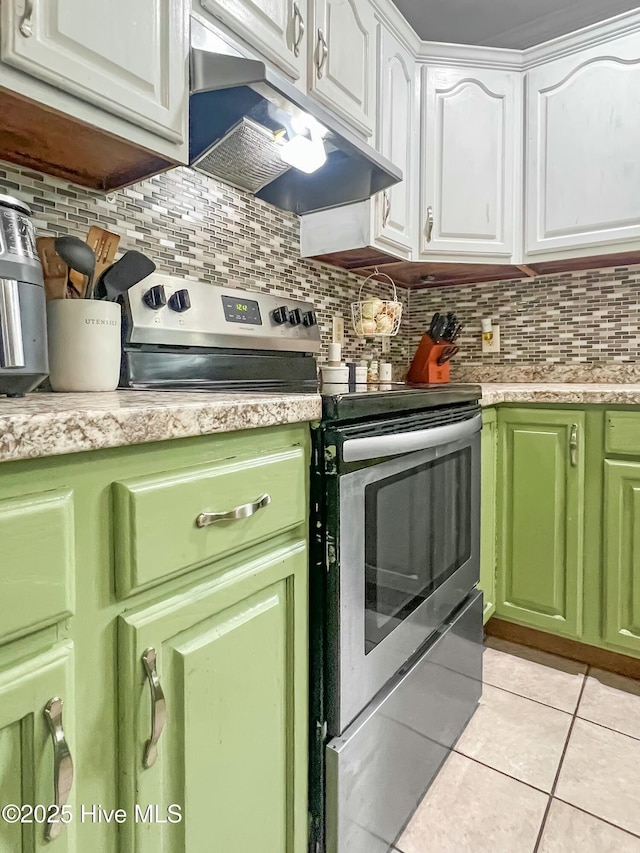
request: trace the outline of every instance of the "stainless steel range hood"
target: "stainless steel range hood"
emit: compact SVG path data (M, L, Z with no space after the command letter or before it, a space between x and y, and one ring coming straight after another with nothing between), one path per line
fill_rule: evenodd
M267 68L263 62L243 57L234 47L192 17L190 124L190 162L193 167L241 189L251 191L258 197L282 209L302 214L365 200L374 194L402 180L401 171L358 138L353 132L282 77ZM297 136L305 136L305 126L315 129L314 143L318 144L317 134L321 132L327 162L309 175L285 163L281 152L285 143Z

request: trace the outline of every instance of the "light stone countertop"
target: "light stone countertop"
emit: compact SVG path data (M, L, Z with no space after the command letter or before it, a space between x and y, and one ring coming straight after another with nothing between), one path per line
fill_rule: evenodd
M553 383L480 383L482 390L481 406L487 407L503 403L593 404L640 405L640 384Z
M152 392L124 390L109 393L75 394L35 393L19 399L0 398L0 462L56 455L285 424L319 420L321 416L321 397L314 394L230 394L214 392ZM483 407L504 403L640 405L640 384L550 383L481 383Z
M106 393L64 394L41 392L14 399L0 397L0 462L56 455L150 442L317 420L321 418L321 397L315 394L230 394L214 392L155 392L125 390Z

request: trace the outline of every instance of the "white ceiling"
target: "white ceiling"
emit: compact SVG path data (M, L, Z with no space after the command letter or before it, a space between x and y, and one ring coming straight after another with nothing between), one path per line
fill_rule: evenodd
M639 6L639 0L392 0L423 40L520 49L529 47L611 17Z

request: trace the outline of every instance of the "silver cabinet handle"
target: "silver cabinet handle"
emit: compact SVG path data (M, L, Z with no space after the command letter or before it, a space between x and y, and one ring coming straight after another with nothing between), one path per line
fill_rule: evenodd
M0 366L4 368L17 368L25 366L25 362L18 285L16 280L0 278Z
M571 427L569 444L570 452L570 463L573 468L578 465L578 425L574 423Z
M297 58L300 54L300 47L305 31L305 24L298 2L294 2L293 6L294 14L294 27L295 39L293 47L294 54Z
M427 211L427 217L425 231L426 241L431 243L433 229L434 225L434 214L432 206L428 206Z
M24 12L19 27L19 31L23 37L28 38L33 35L33 26L32 19L35 0L24 0Z
M158 753L157 745L162 733L167 719L166 702L156 668L157 654L155 648L149 647L142 653L142 661L150 689L151 699L151 735L145 746L143 761L143 767L147 769L155 764Z
M328 46L322 30L318 28L317 58L316 62L317 66L317 77L320 78L323 76L323 70L328 54Z
M54 755L54 803L57 808L57 816L53 821L46 823L45 834L45 840L50 841L55 839L62 831L64 824L60 819L60 813L63 806L67 803L73 783L74 771L72 757L65 737L62 720L63 699L54 696L46 705L43 712L48 724L52 738Z
M271 501L271 497L267 492L253 502L238 506L228 511L218 512L209 512L199 514L196 519L196 526L202 528L221 521L230 521L237 520L249 517L268 505Z
M389 220L391 209L391 203L389 194L388 190L383 191L384 206L382 224L383 228L387 226Z

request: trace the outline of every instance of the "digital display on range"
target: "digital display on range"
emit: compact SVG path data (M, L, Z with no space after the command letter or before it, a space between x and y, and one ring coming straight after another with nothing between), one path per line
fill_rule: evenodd
M221 298L223 306L225 317L228 322L255 325L262 325L259 305L257 301L251 300L239 299L223 295Z

